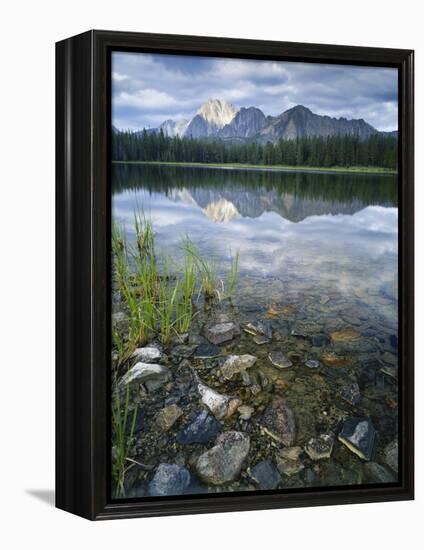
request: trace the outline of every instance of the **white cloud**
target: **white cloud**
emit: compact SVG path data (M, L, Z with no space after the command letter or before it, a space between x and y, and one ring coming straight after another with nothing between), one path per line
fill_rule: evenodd
M112 75L112 79L117 82L121 82L129 79L129 76L127 75L116 72L113 72Z
M146 89L142 90L139 90L133 93L123 92L120 93L115 100L115 106L124 106L145 109L153 109L173 106L178 104L177 100L168 93L153 89Z

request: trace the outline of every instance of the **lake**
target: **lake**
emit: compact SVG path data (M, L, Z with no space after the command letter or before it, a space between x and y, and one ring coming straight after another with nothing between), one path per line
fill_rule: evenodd
M344 485L381 482L382 472L368 464L384 463L384 450L397 435L398 228L397 175L273 171L144 165L114 164L112 176L113 194L112 204L113 218L126 226L129 243L134 243L134 210L140 207L153 223L156 251L159 257L170 257L176 265L184 257L180 242L188 235L203 256L215 257L219 276L223 281L235 255L239 253L239 274L232 298L205 309L200 299L196 323L199 339L209 316L225 313L244 327L267 322L273 335L260 344L254 341L255 333L242 331L241 337L222 348L222 354L247 353L259 358L253 377L227 381L211 372L217 363L193 362L202 379L222 393L236 395L255 410L252 421L239 420L229 427L251 434L249 464L268 459L274 452L260 430L261 416L273 395L283 394L294 411L297 426L296 445L304 447L310 439L325 433L335 436L350 418L371 418L379 444L373 451L373 462L366 463L346 445L336 444L331 459L317 463L306 455L298 470L284 476L284 488L320 485ZM184 453L169 434L160 448L147 450L140 445L140 461L157 465L159 458L171 462ZM277 368L268 360L271 353L282 351L290 358L291 368ZM246 475L228 486L227 490L253 490L254 486ZM216 484L210 487L198 486L191 492L217 491ZM142 474L133 494L143 496ZM193 416L195 407L193 399L187 406ZM360 399L351 395L360 391Z

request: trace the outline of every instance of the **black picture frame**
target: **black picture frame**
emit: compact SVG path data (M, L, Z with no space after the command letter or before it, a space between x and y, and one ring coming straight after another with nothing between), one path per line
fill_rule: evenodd
M407 500L414 498L414 307L413 268L414 124L413 51L409 50L294 43L254 40L101 31L93 30L56 43L56 507L92 520L197 513L221 512L371 502ZM399 69L399 356L400 363L399 398L400 430L399 483L394 484L258 493L151 498L147 501L112 501L109 497L109 413L110 309L109 305L110 271L109 237L110 233L109 130L110 122L110 54L111 50L120 50L345 64L395 67Z

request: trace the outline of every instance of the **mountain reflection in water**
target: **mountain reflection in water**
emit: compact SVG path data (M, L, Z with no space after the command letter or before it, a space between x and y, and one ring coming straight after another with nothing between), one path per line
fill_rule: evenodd
M113 170L113 217L126 224L131 241L134 209L138 206L151 216L156 233L156 240L159 251L177 258L181 253L178 244L187 233L204 254L215 254L224 273L228 266L229 259L236 251L240 252L240 276L277 278L292 290L314 288L323 290L335 287L346 292L360 288L388 289L394 299L397 292L397 176L330 173L305 173L210 169L164 166L114 165Z

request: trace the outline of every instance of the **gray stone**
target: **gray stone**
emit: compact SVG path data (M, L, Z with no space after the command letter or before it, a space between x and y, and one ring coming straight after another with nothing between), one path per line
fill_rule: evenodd
M364 460L370 461L373 452L375 441L375 431L370 419L364 418L349 418L344 422L342 430L338 436L339 440L358 456Z
M201 455L197 460L195 464L196 471L200 479L205 482L215 485L221 485L233 481L238 478L243 464L247 457L250 447L250 437L241 432L229 431L218 436L215 446Z
M261 336L266 339L267 342L272 339L273 333L272 327L270 321L266 320L261 320L255 323L249 323L243 327L244 331L252 335L257 337Z
M310 336L303 331L295 328L291 330L291 336L299 338L306 339ZM314 345L316 345L315 343Z
M122 377L119 383L121 387L131 383L131 385L138 384L144 384L149 391L153 391L159 388L168 382L172 378L170 369L165 366L157 364L138 362Z
M276 460L277 467L279 471L283 474L289 476L294 475L302 471L305 467L303 463L299 460L293 461L289 459L285 459L279 456Z
M256 363L257 359L255 356L245 354L243 355L229 355L225 360L223 364L220 369L223 376L228 380L232 378L234 374L240 373L245 371L250 368Z
M213 324L206 326L204 332L207 339L213 344L217 345L232 340L236 336L240 335L240 329L239 325L232 321L226 321Z
M296 437L296 428L295 417L285 398L275 395L265 411L261 421L262 428L270 437L286 446L292 446Z
M196 416L192 422L185 426L177 433L176 437L177 443L184 444L205 443L215 438L221 432L222 428L221 424L205 410L203 410Z
M256 327L257 333L264 336L270 340L271 340L273 335L273 331L271 323L269 320L261 320L256 323Z
M161 430L166 431L170 429L178 419L182 416L183 412L176 404L172 404L160 410L157 414L155 418L155 423Z
M383 458L385 463L396 473L398 472L398 438L386 445L383 451Z
M276 367L282 369L288 368L292 366L293 364L288 357L281 352L279 351L276 351L269 353L268 357L271 363Z
M252 479L258 486L259 490L272 490L276 488L281 481L281 477L279 472L275 466L271 459L267 459L260 462L251 468L250 474Z
M150 496L163 496L184 494L191 482L191 476L189 471L185 468L176 464L161 463L157 469L152 480L150 481L148 489Z
M196 347L196 345L189 345L182 344L175 346L171 351L172 356L178 358L182 359L186 359L190 357L194 354Z
M298 460L303 451L302 447L298 446L292 446L294 447L289 447L281 448L279 451L279 455L283 458L288 459L294 461Z
M356 382L342 387L339 391L339 395L342 399L348 403L353 406L357 404L360 400L361 396L359 386Z
M325 459L330 457L332 452L334 443L334 439L333 435L329 434L321 434L320 436L315 438L311 438L305 446L305 450L309 457L313 460L320 460Z
M138 362L149 363L153 363L162 359L163 355L162 351L158 347L154 346L144 346L146 347L137 348L130 357Z
M320 366L320 362L317 360L310 359L305 361L305 366L310 369L318 369Z
M219 356L221 352L219 347L213 344L207 342L205 343L201 343L196 349L194 353L194 357L200 359L207 359L217 357Z
M230 417L237 409L240 404L241 406L241 400L237 398L216 392L216 391L204 384L199 380L197 385L198 391L201 397L201 401L218 420Z

